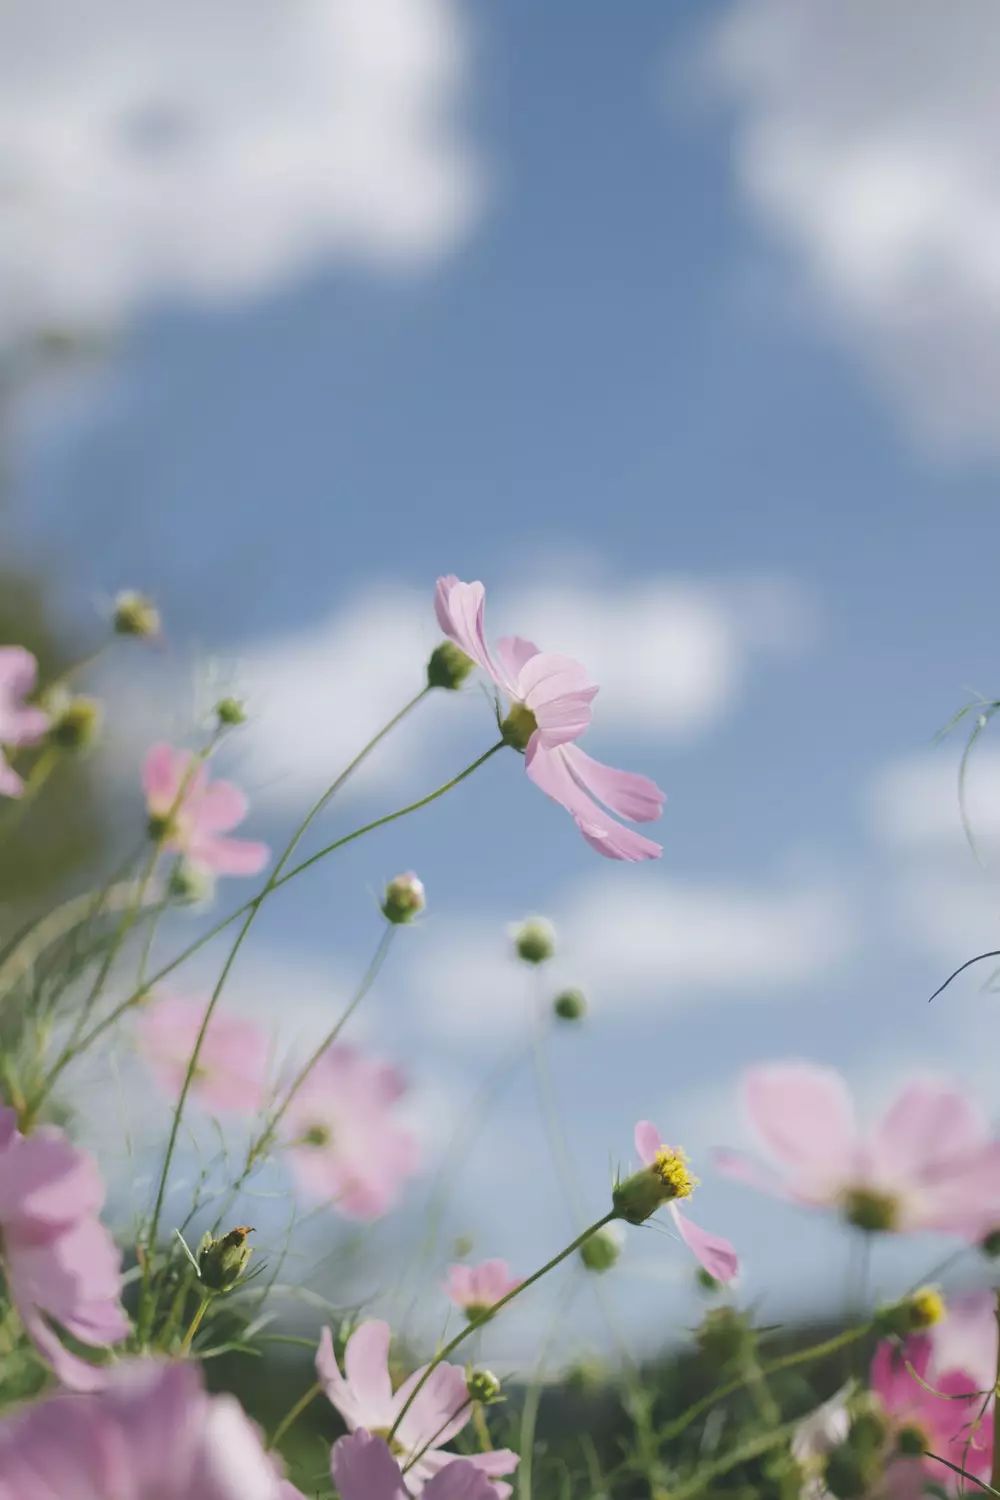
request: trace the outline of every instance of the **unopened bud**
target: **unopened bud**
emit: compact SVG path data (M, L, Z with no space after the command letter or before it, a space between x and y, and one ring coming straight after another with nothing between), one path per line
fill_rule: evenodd
M167 887L170 898L183 904L203 904L211 900L214 894L215 883L211 874L202 868L192 865L188 861L181 859L174 866L170 874ZM162 829L158 836L150 827L151 837L158 839L163 837Z
M847 1440L854 1451L862 1455L875 1453L884 1445L888 1431L888 1424L882 1411L873 1403L859 1410L854 1416L851 1422Z
M398 875L387 883L381 907L383 914L391 924L405 924L410 922L425 909L426 901L424 885L417 875L411 871Z
M624 1234L615 1224L608 1224L598 1230L582 1243L578 1253L583 1264L587 1270L597 1273L603 1273L611 1269L617 1262L624 1246Z
M215 704L215 714L220 727L236 727L246 722L247 715L244 703L234 696L225 696Z
M115 598L113 618L113 628L117 634L139 638L157 638L161 632L161 619L158 611L149 598L135 591L123 591Z
M492 1404L502 1399L502 1390L500 1381L494 1373L487 1369L473 1369L467 1377L467 1390L470 1400L485 1405Z
M253 1232L253 1226L237 1226L217 1240L207 1233L199 1247L198 1258L199 1271L203 1284L214 1292L226 1291L242 1278L252 1253L252 1248L247 1241L249 1234Z
M436 647L429 659L427 669L427 681L429 687L450 690L457 690L476 665L460 648L450 641L444 640Z
M555 949L555 931L551 923L541 917L533 917L523 922L512 930L514 945L517 955L525 962L535 965L541 964L553 956Z
M914 1333L922 1332L940 1322L945 1315L946 1309L943 1297L937 1289L928 1286L921 1288L898 1302L878 1309L874 1319L874 1327L881 1337L895 1337L903 1339Z
M824 1471L824 1478L827 1489L840 1500L855 1500L869 1493L875 1469L870 1457L859 1455L846 1441L834 1448L827 1458Z
M728 1364L748 1355L753 1350L754 1336L753 1331L743 1314L728 1305L710 1310L696 1332L696 1340L703 1354L720 1365Z
M570 1022L582 1019L586 1013L587 1005L583 993L578 989L567 989L556 996L553 1002L553 1013L561 1020Z
M95 699L84 696L66 696L50 706L49 742L61 749L76 751L89 747L94 741L100 729L102 711L100 703Z

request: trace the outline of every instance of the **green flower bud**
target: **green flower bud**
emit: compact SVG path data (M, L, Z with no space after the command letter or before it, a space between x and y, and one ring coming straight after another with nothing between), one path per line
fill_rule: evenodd
M873 1321L875 1329L881 1337L895 1337L903 1339L914 1333L925 1331L942 1320L946 1311L944 1300L939 1291L932 1287L923 1287L896 1303L885 1306L877 1310Z
M567 989L556 996L553 1002L553 1013L560 1019L566 1021L576 1021L582 1019L586 1013L587 1007L585 997L579 989Z
M159 613L153 603L146 596L134 591L123 591L115 598L113 618L113 628L117 634L139 638L157 638L161 632L161 621Z
M915 1423L903 1425L896 1433L896 1444L898 1453L903 1457L917 1458L923 1456L929 1445L927 1434Z
M840 1500L856 1500L869 1493L876 1468L870 1459L858 1454L846 1441L833 1448L826 1461L824 1477L827 1488Z
M525 962L535 965L541 964L553 956L555 949L555 929L545 918L535 917L527 920L513 929L513 938L516 954Z
M722 1306L710 1310L696 1332L696 1340L702 1353L714 1363L725 1365L751 1354L754 1343L754 1333L745 1316L733 1307Z
M580 1247L578 1253L583 1264L587 1270L597 1273L603 1273L611 1269L617 1262L624 1246L624 1235L616 1225L609 1224L594 1232Z
M467 1377L467 1392L472 1401L485 1405L492 1404L502 1399L502 1388L498 1377L487 1369L473 1369Z
M47 737L50 744L69 751L78 751L88 748L96 738L101 725L102 709L98 700L85 696L63 697L50 707L51 718Z
M394 877L386 886L381 909L388 922L398 925L409 923L426 908L425 890L422 882L412 870Z
M870 1405L858 1411L851 1421L847 1441L854 1450L861 1454L873 1454L883 1447L888 1432L888 1425L882 1411L874 1405Z
M252 1253L252 1248L247 1242L248 1235L254 1231L252 1226L237 1226L217 1240L207 1233L199 1247L198 1262L201 1279L205 1286L216 1292L226 1291L238 1282L243 1276Z
M457 690L476 665L462 650L448 639L440 643L431 654L427 668L427 683L432 688L442 688L448 690Z
M246 722L247 715L244 703L240 700L233 696L226 696L218 701L215 706L215 714L220 727L237 727Z

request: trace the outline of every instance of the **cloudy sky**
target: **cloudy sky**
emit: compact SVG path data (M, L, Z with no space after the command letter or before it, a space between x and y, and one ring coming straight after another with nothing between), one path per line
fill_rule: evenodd
M309 1033L341 1002L379 935L371 895L397 868L418 868L430 891L428 918L401 940L357 1035L409 1069L430 1154L467 1126L481 1079L529 1045L532 1007L560 982L580 982L593 1001L586 1027L551 1038L551 1063L584 1201L597 1212L638 1116L651 1116L701 1159L700 1217L740 1243L748 1288L773 1313L840 1290L847 1247L832 1233L712 1178L708 1148L744 1139L735 1090L741 1067L759 1059L802 1055L844 1066L871 1108L908 1072L933 1068L968 1078L990 1103L1000 1017L972 979L928 1011L924 998L956 961L997 941L1000 751L974 761L969 794L987 868L964 845L954 793L958 743L933 746L934 733L973 691L997 695L996 487L1000 470L1000 112L992 66L1000 16L986 0L970 0L957 18L929 0L756 0L671 6L633 0L626 18L580 0L483 8L445 0L265 0L204 8L101 1L75 29L25 0L0 16L0 157L6 213L0 255L0 341L11 350L39 325L93 330L113 341L108 359L39 392L23 408L5 519L9 554L46 574L67 635L86 633L96 598L129 584L155 592L167 617L168 649L106 680L114 707L98 770L121 824L140 817L133 770L149 733L187 734L207 676L245 689L254 711L229 760L255 799L254 830L275 842L341 763L417 686L434 631L430 595L440 571L486 580L491 622L582 657L602 686L588 749L654 776L668 791L662 864L631 869L602 863L505 755L432 812L364 841L275 901L233 978L229 1001ZM461 1166L447 1225L527 1268L567 1233L524 1057ZM490 706L478 689L425 705L328 818L338 830L432 787L491 742ZM667 1237L634 1233L616 1295L629 1326L663 1338L689 1318L687 1262ZM508 959L507 923L536 910L557 921L560 958L540 992ZM906 1259L918 1271L939 1247L923 1245Z

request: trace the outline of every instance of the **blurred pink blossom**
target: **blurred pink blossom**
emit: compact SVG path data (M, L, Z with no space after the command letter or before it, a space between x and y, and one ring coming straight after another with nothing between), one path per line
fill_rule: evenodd
M728 1240L705 1231L691 1221L679 1208L676 1201L672 1200L665 1203L682 1240L702 1267L718 1281L726 1283L734 1279L739 1270L739 1260L733 1246ZM672 1149L666 1147L656 1126L650 1121L639 1121L635 1127L634 1138L637 1154L645 1166L653 1167L662 1151Z
M329 1328L324 1328L316 1358L317 1373L331 1403L336 1407L351 1433L363 1428L380 1434L389 1432L424 1372L418 1369L393 1393L388 1363L390 1326L379 1320L366 1320L354 1331L345 1348L345 1370L342 1374L336 1358ZM442 1447L466 1426L472 1411L464 1368L444 1362L434 1368L400 1421L394 1435L407 1491L415 1495L458 1456ZM506 1449L465 1456L466 1460L493 1480L512 1472L518 1463L517 1455ZM507 1496L511 1486L496 1482L493 1495Z
M465 1310L471 1317L482 1313L520 1285L521 1279L512 1277L508 1264L504 1259L489 1259L477 1265L454 1264L449 1267L445 1287L446 1293L455 1305Z
M206 764L196 764L195 755L159 742L148 750L143 767L143 785L151 821L165 820L164 848L184 854L194 867L219 875L254 875L266 865L270 852L267 844L224 836L245 819L248 805L243 791L226 780L210 780Z
M110 1500L247 1500L304 1500L299 1491L282 1479L255 1430L232 1395L206 1395L197 1365L135 1359L121 1364L109 1373L107 1388L96 1394L72 1397L57 1395L43 1399L0 1422L0 1500Z
M23 780L8 762L4 754L5 748L19 748L37 743L48 727L48 717L41 709L25 704L24 700L34 689L37 676L36 658L22 646L0 646L0 796L18 797L24 789Z
M64 1386L83 1391L99 1388L108 1372L76 1356L65 1347L50 1324L50 1319L86 1345L102 1349L126 1337L130 1327L120 1304L120 1256L111 1237L96 1217L104 1201L104 1187L95 1163L57 1128L47 1125L26 1136L18 1132L14 1111L0 1108L0 1257L12 1301L27 1333Z
M384 1215L392 1206L407 1179L417 1171L419 1155L415 1137L398 1120L395 1107L405 1090L403 1078L393 1066L365 1057L349 1046L333 1045L319 1059L284 1113L284 1132L295 1173L303 1189L313 1198L330 1200L346 1217L369 1221Z
M334 1445L331 1456L331 1472L341 1500L406 1500L408 1493L401 1469L384 1439L359 1428L349 1436L340 1438ZM428 1481L423 1489L424 1500L495 1500L497 1490L480 1467L466 1459L456 1456Z
M795 1062L755 1067L744 1076L744 1096L751 1124L776 1165L769 1171L730 1151L718 1154L720 1169L752 1185L804 1205L837 1209L852 1224L870 1231L907 1232L926 1230L953 1233L975 1241L1000 1224L1000 1144L980 1111L957 1090L938 1081L919 1079L904 1086L868 1135L861 1134L845 1080L833 1069Z
M255 1114L265 1099L270 1045L266 1033L253 1021L221 1011L217 1006L206 1031L192 1083L192 1092L207 1110ZM174 1101L179 1095L208 1003L208 999L156 994L138 1019L139 1045L163 1091Z
M591 721L591 702L598 691L581 664L566 656L542 652L531 642L519 637L499 638L492 656L484 633L485 588L481 582L466 583L449 574L437 580L435 608L442 632L479 665L507 697L524 732L525 769L532 782L570 813L586 841L605 857L631 861L659 858L663 847L619 823L611 814L637 822L653 821L661 815L665 796L657 785L644 776L611 768L589 757L574 743Z

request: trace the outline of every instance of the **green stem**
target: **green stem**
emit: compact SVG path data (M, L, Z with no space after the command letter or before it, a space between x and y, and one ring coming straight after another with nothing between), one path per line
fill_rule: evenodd
M296 1402L278 1425L267 1445L269 1449L275 1449L287 1432L309 1406L315 1398L322 1393L322 1385L317 1381Z
M704 1464L688 1482L674 1487L670 1491L670 1500L686 1500L690 1496L697 1494L713 1481L745 1462L787 1441L796 1431L798 1421L756 1436L732 1449L717 1460Z
M203 1296L188 1328L181 1345L181 1354L185 1355L190 1351L193 1340L200 1327L211 1300L210 1296Z
M473 1333L511 1302L574 1253L590 1237L618 1217L616 1210L612 1209L577 1235L568 1245L488 1308L482 1316L464 1327L437 1353L424 1369L397 1415L388 1435L390 1443L403 1419L434 1370L445 1360Z
M964 1479L969 1480L985 1493L1000 1497L1000 1490L993 1484L988 1484L963 1468L944 1457L927 1449L924 1456L941 1464Z

